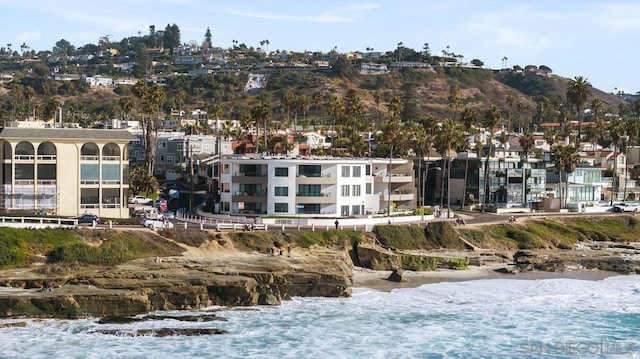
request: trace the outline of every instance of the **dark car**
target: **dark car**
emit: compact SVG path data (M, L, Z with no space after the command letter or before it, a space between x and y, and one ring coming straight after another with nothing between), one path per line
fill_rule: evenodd
M80 216L73 218L78 221L78 224L84 224L95 225L99 223L99 217L96 215L88 213L87 213Z

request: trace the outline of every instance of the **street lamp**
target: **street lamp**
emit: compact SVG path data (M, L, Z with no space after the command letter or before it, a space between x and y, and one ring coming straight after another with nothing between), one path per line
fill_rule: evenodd
M438 170L438 171L442 169L440 166L435 167L427 168L425 172L424 171L424 175L422 187L422 199L421 197L422 207L426 206L425 205L425 190L427 182L428 176L428 172L431 170Z

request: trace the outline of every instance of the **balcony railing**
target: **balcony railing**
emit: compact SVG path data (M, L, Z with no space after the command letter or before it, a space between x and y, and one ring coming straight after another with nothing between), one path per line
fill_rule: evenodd
M267 175L262 173L249 173L238 172L234 173L234 176L239 177L267 177Z
M296 196L301 197L331 197L331 193L327 192L327 193L320 192L316 193L309 193L299 192L301 193L297 193Z
M98 156L81 156L81 160L84 161L98 161L100 157Z
M28 160L33 161L35 157L34 155L15 155L14 158L16 160Z
M105 161L118 161L120 160L120 156L102 156L102 160Z
M40 161L44 161L55 160L57 159L57 155L38 155L37 158Z
M260 191L246 192L236 191L235 193L234 191L234 196L245 196L260 197L264 197L268 194L267 193L266 191Z

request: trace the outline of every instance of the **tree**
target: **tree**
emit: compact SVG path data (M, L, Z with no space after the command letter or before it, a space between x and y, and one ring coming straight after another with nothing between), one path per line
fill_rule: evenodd
M264 143L264 149L266 152L268 142L267 139L267 122L270 117L272 111L270 101L263 101L253 106L250 111L250 115L255 124L256 132L256 153L260 152L259 151L259 126L262 121L263 125L264 135L263 145Z
M122 115L122 121L125 121L133 109L134 105L133 99L131 97L128 96L119 98L118 103L118 107L119 105Z
M470 63L475 66L478 67L482 67L484 66L484 62L480 61L482 60L476 59L472 59Z
M212 47L212 35L209 27L208 26L204 36L205 38L205 40L203 44L204 46L205 44L207 49Z
M486 154L485 162L484 167L484 196L483 200L482 213L486 210L485 208L488 204L489 195L491 189L489 183L489 161L493 151L493 141L494 129L502 120L502 116L500 111L497 106L492 104L484 114L484 122L485 130L488 130L489 134L487 142L488 142L489 148Z
M463 128L467 136L474 135L476 130L476 125L478 121L478 114L473 108L468 107L463 110L460 119L462 123ZM466 148L467 152L465 158L465 168L463 196L461 203L461 208L464 208L467 196L467 186L469 166L469 153L468 148Z
M312 95L312 96L311 100L314 105L314 120L313 127L315 131L315 127L318 123L318 109L323 100L323 96L321 92L319 91L314 91Z
M139 165L131 165L129 177L129 189L133 194L137 194L142 192L151 193L155 193L158 188L158 184L157 179L153 176L149 175L147 170L145 166Z
M533 135L530 130L526 130L524 134L520 137L519 142L523 152L524 156L524 162L528 162L529 155L535 146L535 140ZM527 186L526 177L527 169L522 163L522 156L520 156L521 162L523 189L523 203L527 203Z
M555 168L559 171L559 182L560 204L560 208L566 208L566 203L568 195L568 191L569 187L568 182L568 175L574 171L580 161L580 157L577 148L571 145L559 145L553 149L553 160ZM565 199L563 202L562 187L562 181L563 177L566 178L565 187Z
M587 102L588 98L591 94L591 84L587 80L587 79L581 76L578 76L573 79L569 80L566 90L566 96L568 101L573 105L577 112L578 118L578 135L576 141L576 145L580 143L581 137L583 115L582 110L585 103Z
M620 154L622 145L625 137L626 137L626 130L625 125L619 118L615 118L610 121L609 127L608 136L610 140L613 151L613 160L614 164L612 180L612 187L611 200L610 204L613 205L614 194L619 191L619 181L618 170L617 163L618 165L617 156Z
M448 95L449 106L452 111L452 118L455 119L455 115L458 111L458 109L461 103L459 82L455 79L449 82L449 88L449 97Z
M379 143L386 144L389 148L389 163L386 175L391 176L393 153L394 147L395 147L404 142L404 133L402 130L401 122L399 117L391 117L386 123L382 131L382 133L379 139ZM389 179L388 191L387 216L391 215L392 204L391 197L391 180ZM400 108L401 104L399 104Z
M27 115L24 117L27 117L31 116L31 101L35 94L33 87L29 86L25 86L23 89L23 95L27 102Z
M332 142L330 150L330 154L333 155L334 144L333 144L335 137L335 127L337 120L343 116L345 108L343 101L339 97L333 96L330 101L328 110L329 114L332 119L331 131L330 135L332 139L331 142Z
M452 154L456 152L456 150L465 146L466 144L465 136L463 131L456 123L453 119L446 119L441 124L435 138L435 149L441 154L443 161L442 169L446 171L447 181L446 190L448 218L450 217L450 212L451 198L450 187L451 179L450 175L451 171L451 163L453 159ZM441 195L441 206L443 206L442 202L444 197ZM444 194L444 186L442 190Z

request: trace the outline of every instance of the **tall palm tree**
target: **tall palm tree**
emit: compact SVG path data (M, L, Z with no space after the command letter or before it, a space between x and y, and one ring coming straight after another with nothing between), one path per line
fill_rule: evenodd
M628 153L631 146L636 146L638 138L640 135L640 123L638 119L632 119L630 118L625 120L626 138L625 154L628 159ZM628 167L626 164L624 172L624 182L623 199L627 200L626 199L627 195L627 189Z
M31 101L35 94L33 87L26 85L23 89L23 95L27 102L27 115L24 117L28 118L32 115L31 112Z
M331 132L332 141L331 139L332 144L330 148L330 154L333 155L333 143L335 139L335 129L336 121L342 117L345 109L343 101L339 97L333 96L330 101L328 109L329 114L332 119Z
M609 125L608 136L612 146L613 150L613 161L614 163L612 181L612 187L611 200L610 204L613 205L614 193L617 193L619 190L619 183L618 168L617 166L618 162L616 157L619 153L626 135L626 131L625 124L618 118L614 118L616 119L611 120Z
M467 107L462 111L460 118L463 128L467 136L472 136L475 134L476 126L478 122L478 114L473 108ZM468 170L469 168L469 149L467 146L466 150L465 163L465 171L463 188L463 197L461 203L461 208L464 208L468 194L467 193Z
M422 161L423 161L425 152L428 152L431 146L431 137L426 132L425 128L419 123L415 122L412 122L406 125L408 129L407 131L409 143L416 155L418 161L417 192L420 206L424 206L423 189L423 180Z
M561 209L565 207L567 202L569 186L568 181L568 175L574 171L580 161L580 158L577 147L570 145L559 145L553 149L553 159L555 167L559 172L559 183L560 205ZM566 177L565 186L565 198L563 202L562 190L561 186L563 177Z
M387 105L387 107L391 115L392 119L399 119L402 112L404 108L404 105L401 98L396 95L392 97L390 101Z
M264 142L264 150L267 151L267 122L272 112L270 102L268 101L263 101L260 103L255 105L251 108L250 113L251 119L255 122L256 134L256 153L260 152L259 151L259 126L261 122L263 123L264 137L263 144Z
M287 116L286 119L288 123L290 120L290 112L294 104L295 96L290 88L285 88L282 94L281 101L281 103L285 108Z
M456 150L466 146L466 137L464 132L461 127L459 127L453 119L445 119L441 125L435 139L435 147L441 155L443 160L443 170L446 170L447 182L447 188L446 192L447 202L447 218L450 218L451 184L451 164L453 159L452 155ZM441 206L442 204L443 196L441 196ZM444 187L442 189L444 192Z
M535 146L535 140L533 135L530 130L526 130L519 140L520 145L524 156L524 162L528 162L529 155ZM527 169L522 163L522 155L521 157L522 180L523 184L523 203L527 203L527 186L526 177Z
M134 105L133 99L129 96L125 96L118 99L118 105L120 108L122 115L122 121L126 121L126 119L133 109Z
M318 123L318 109L323 100L323 96L321 92L319 91L315 91L312 95L312 96L311 100L314 105L314 119L313 128L315 131L315 127Z
M484 124L485 130L489 132L489 135L487 140L489 147L488 152L486 153L484 173L484 196L483 201L482 212L486 211L485 207L488 205L489 195L491 189L489 183L489 163L493 150L493 142L494 130L497 125L502 121L502 116L500 111L496 105L492 104L484 113Z
M394 149L404 142L405 133L402 130L401 121L399 117L392 117L387 120L383 128L381 136L379 138L379 143L386 144L389 148L389 163L387 172L388 176L391 176L393 153ZM388 194L388 201L387 216L391 215L392 202L391 199L391 180L389 177Z
M578 145L581 139L582 123L583 117L582 110L585 103L587 102L588 98L591 94L591 85L585 77L578 76L573 79L569 80L566 90L566 96L568 101L573 105L577 112L578 116L578 136L576 140L576 145Z

